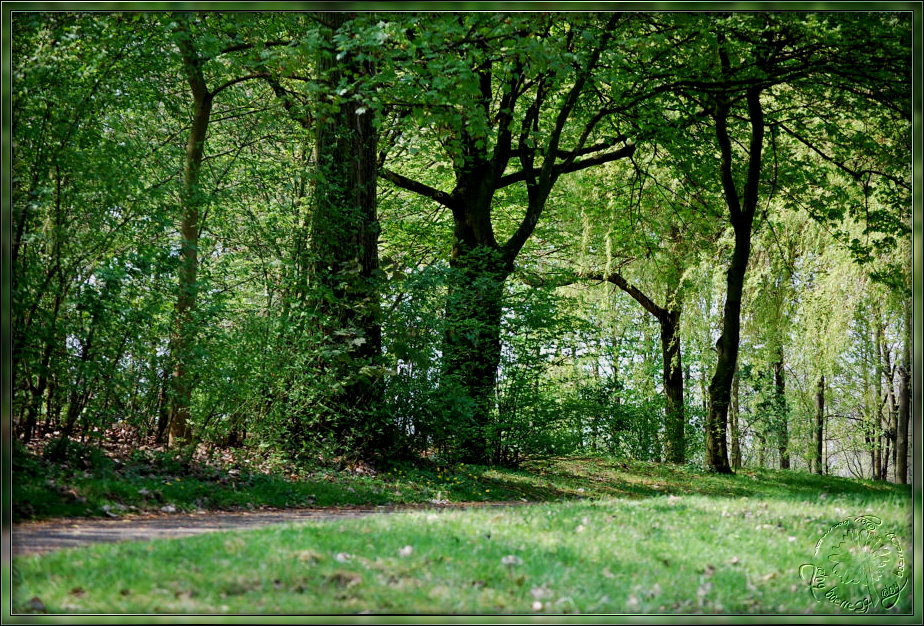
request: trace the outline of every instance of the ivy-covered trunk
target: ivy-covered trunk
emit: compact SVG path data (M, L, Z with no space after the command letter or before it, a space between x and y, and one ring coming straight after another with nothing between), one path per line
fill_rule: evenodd
M465 462L486 463L491 461L490 422L495 406L495 388L501 350L501 321L505 282L512 269L512 257L505 254L495 240L491 218L491 205L495 189L490 164L471 158L469 168L460 178L453 195L454 241L450 262L451 268L446 302L443 350L443 384L456 414L458 451Z
M448 296L446 306L443 357L443 384L452 395L458 416L457 426L458 444L463 461L473 463L485 463L491 461L490 454L489 427L495 404L495 387L501 352L501 320L505 281L509 272L496 248L481 245L457 252L452 259Z
M322 330L329 341L321 361L325 374L342 385L329 392L323 403L331 410L322 427L331 431L339 452L369 456L386 451L387 428L380 410L382 388L380 307L377 275L379 271L376 189L377 175L377 132L373 121L374 115L354 81L374 74L373 62L359 59L355 52L338 55L332 36L353 17L344 13L318 14L330 33L329 43L319 53L318 68L331 100L321 105L315 129L318 175L316 179L313 212L311 218L311 274L314 281L317 308L322 312ZM335 96L345 80L352 93Z

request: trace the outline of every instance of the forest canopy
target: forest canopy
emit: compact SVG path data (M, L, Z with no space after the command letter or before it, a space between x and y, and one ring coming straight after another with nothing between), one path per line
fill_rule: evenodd
M11 310L13 432L23 445L47 439L51 456L75 439L103 443L116 431L169 448L245 446L295 461L437 459L512 466L527 458L581 452L661 462L701 464L724 474L749 465L908 481L912 327L911 222L911 12L738 12L734 13L18 12L12 15Z

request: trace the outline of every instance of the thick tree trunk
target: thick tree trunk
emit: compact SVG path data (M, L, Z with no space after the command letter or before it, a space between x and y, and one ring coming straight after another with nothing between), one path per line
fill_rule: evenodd
M896 455L895 472L896 482L902 484L908 484L908 443L911 397L911 372L912 368L911 355L913 341L911 307L910 300L905 302L904 319L904 344L902 362L898 369L899 379L899 402L897 414L896 433Z
M181 198L183 211L180 225L181 245L178 278L178 292L175 310L174 329L171 339L170 354L173 367L170 403L169 446L174 447L189 442L192 434L189 424L193 383L190 366L195 347L197 330L193 318L198 292L197 282L200 208L206 203L206 195L200 185L200 174L213 99L206 87L199 57L188 30L183 29L178 32L177 41L192 96L193 116L185 153L184 178Z
M825 376L821 375L818 381L815 401L816 411L814 429L814 440L815 444L814 457L814 470L816 474L823 474L824 469L824 428L825 406Z
M742 464L740 437L739 416L740 412L739 395L739 377L736 371L732 384L730 410L731 460L732 468L736 470L741 468Z
M785 374L782 350L780 350L778 360L773 364L774 372L774 384L776 415L778 421L777 428L779 459L779 465L780 469L790 469L789 447L788 410L785 395Z
M343 97L337 105L328 105L320 112L315 128L317 166L320 173L316 180L311 226L311 274L319 291L317 305L326 315L325 332L341 356L324 359L323 366L326 372L345 383L342 389L332 393L327 404L335 413L329 416L338 449L361 457L383 452L388 440L386 423L380 409L382 395L381 376L381 342L380 307L377 275L379 271L377 201L377 132L373 122L374 114L369 105L354 97ZM352 82L359 76L371 76L375 70L371 62L360 60L353 53L338 60L337 52L332 44L319 53L318 66L321 78L333 94L342 81ZM319 14L333 34L353 17L345 13Z
M504 289L509 270L497 250L487 246L479 246L469 249L457 250L453 257L445 321L443 382L452 393L459 394L464 401L461 405L465 414L459 416L459 446L463 460L472 463L484 463L492 461L493 443L489 428L495 402L495 387L501 352L500 330Z

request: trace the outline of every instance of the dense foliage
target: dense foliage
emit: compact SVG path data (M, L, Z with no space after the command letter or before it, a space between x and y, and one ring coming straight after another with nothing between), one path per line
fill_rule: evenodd
M116 428L174 447L244 445L293 458L385 460L435 455L443 460L515 465L525 458L578 451L606 453L638 460L703 463L720 472L761 464L906 482L911 378L911 25L908 13L840 13L485 13L16 13L13 17L12 305L13 427L20 441L53 440L49 455L65 454L69 438L101 442Z

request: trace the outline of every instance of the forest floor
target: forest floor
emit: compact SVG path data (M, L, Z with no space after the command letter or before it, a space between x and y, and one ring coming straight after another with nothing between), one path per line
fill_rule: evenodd
M104 542L35 554L16 553L12 561L12 606L15 613L263 613L302 614L693 613L851 613L826 599L811 596L800 574L819 539L845 520L865 515L879 519L879 535L901 537L906 554L911 554L911 487L785 471L746 468L731 477L712 474L692 466L675 466L591 456L535 459L514 470L458 466L410 466L374 473L367 468L315 471L295 477L197 462L171 467L166 454L130 462L75 449L67 469L20 450L19 468L25 474L14 506L54 512L56 505L27 503L22 496L45 485L49 493L107 519L80 517L26 522L13 528L19 544L21 530L44 527L64 543L70 530L90 529L100 537L131 527L153 541ZM159 532L180 533L196 527L222 531L165 539L155 538ZM313 496L314 506L276 507L271 502L296 502L303 494ZM504 499L524 506L474 506L474 495L484 503ZM905 594L889 613L910 611L910 594ZM175 473L144 473L155 460ZM237 511L214 511L216 501Z

